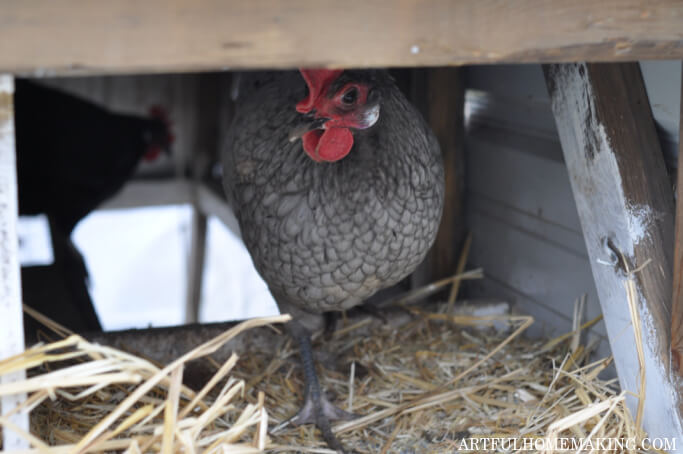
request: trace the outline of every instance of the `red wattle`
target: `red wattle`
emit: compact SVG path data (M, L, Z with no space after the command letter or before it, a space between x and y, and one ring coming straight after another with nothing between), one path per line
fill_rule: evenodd
M319 130L311 131L303 135L302 139L304 151L316 162L335 162L345 157L350 151L353 145L353 136L351 132L348 128L331 128L323 131Z
M318 129L305 133L302 137L302 142L304 150L309 156L312 159L317 162L321 162L322 161L317 154L317 147L323 132L323 131Z

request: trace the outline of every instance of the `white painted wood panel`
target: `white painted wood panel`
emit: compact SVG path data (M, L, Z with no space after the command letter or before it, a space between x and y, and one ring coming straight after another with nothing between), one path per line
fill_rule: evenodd
M19 354L24 351L23 318L21 299L20 272L18 258L18 246L17 223L18 213L16 179L13 101L14 84L12 76L0 74L0 360ZM4 449L9 450L28 447L27 441L14 432L4 427L3 435ZM26 399L24 395L11 395L0 398L0 409L3 415L8 413ZM10 421L24 431L28 431L28 414L19 412L10 417ZM8 383L25 380L24 370L0 376L0 383Z
M626 401L637 422L653 437L683 437L679 406L679 397L670 370L669 333L673 259L673 193L668 184L663 157L650 111L640 70L637 64L568 64L549 66L546 74L552 97L552 104L586 242L622 389L629 392ZM637 343L642 347L642 358L638 357ZM629 300L636 306L629 311ZM642 328L642 343L637 337ZM638 267L643 267L636 273L630 274Z

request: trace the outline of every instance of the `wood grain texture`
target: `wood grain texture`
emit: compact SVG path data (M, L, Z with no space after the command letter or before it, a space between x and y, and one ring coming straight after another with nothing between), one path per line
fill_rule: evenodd
M18 245L17 224L18 212L16 168L15 163L14 118L13 100L14 86L13 76L0 73L0 360L19 354L24 350L23 316L21 302L20 269L18 259ZM2 434L5 450L27 448L29 442L5 427ZM0 414L7 414L25 399L26 395L11 395L0 398ZM9 417L10 421L26 432L28 429L28 413L19 413ZM0 383L8 383L25 380L25 374L23 370L19 372L7 373L0 377Z
M464 207L465 176L464 145L464 104L465 94L463 72L458 68L415 69L411 75L411 100L421 112L436 136L440 145L444 163L445 183L444 209L434 245L411 279L412 285L417 287L454 274L465 232Z
M533 336L543 335L552 337L572 330L573 301L583 293L588 294L585 320L591 319L602 314L567 171L558 137L553 141L538 135L538 129L512 122L529 113L530 107L525 103L526 95L522 90L514 90L506 101L516 105L516 109L509 111L493 97L488 99L487 106L493 111L474 111L469 115L465 148L467 169L466 216L469 228L476 236L471 253L472 266L485 268L485 279L467 282L468 296L489 297L494 295L512 303L517 310L534 315L536 322L525 334ZM587 340L598 334L600 341L596 358L611 356L604 321L590 329ZM498 71L501 82L513 78L515 73ZM544 109L556 130L549 100ZM542 70L538 68L542 90L546 91ZM539 101L527 101L536 105Z
M188 260L188 266L185 305L185 323L197 323L199 319L206 251L207 239L207 216L199 210L197 206L194 206L192 215L191 230L190 248Z
M464 209L465 174L464 141L464 103L465 91L462 70L454 68L427 69L427 119L439 142L444 160L445 186L444 210L434 247L427 257L431 269L430 281L452 275L455 271L465 232Z
M671 342L672 364L676 372L683 377L683 166L680 157L683 156L683 129L683 77L681 83L682 88L681 103L680 129L679 140L677 179L677 198L676 202L675 237L673 279L672 311L671 328Z
M669 372L670 360L669 340L670 328L674 217L673 193L668 182L664 161L639 67L636 63L624 64L583 64L551 65L545 68L547 84L589 256L622 389L638 394L640 388L637 355L625 284L628 279L633 279L638 297L637 303L642 323L646 396L644 427L651 437L675 437L679 439L683 436L677 402L676 387ZM637 401L632 395L626 400L634 416ZM641 270L635 273L628 272L642 266Z
M203 74L198 76L198 92L195 117L196 127L195 145L189 154L187 166L191 171L193 182L193 209L191 229L191 237L186 290L185 323L198 323L202 294L203 280L207 241L207 227L208 215L200 210L199 197L199 184L209 175L211 166L218 159L220 138L219 121L221 110L222 95L227 82L223 74Z
M130 181L123 187L121 191L103 203L98 209L105 210L125 209L143 207L187 204L193 202L193 183L186 179L172 179L168 180L137 180Z
M329 66L342 67L431 66L502 62L622 61L644 59L679 59L683 57L683 2L679 0L577 0L571 1L549 0L379 0L371 2L356 0L254 0L246 1L196 0L114 0L109 2L6 0L2 2L0 36L0 71L31 72L35 74L148 72L266 67Z

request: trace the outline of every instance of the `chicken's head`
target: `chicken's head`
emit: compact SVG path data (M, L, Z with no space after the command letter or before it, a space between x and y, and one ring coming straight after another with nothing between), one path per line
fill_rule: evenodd
M379 93L371 79L340 70L315 69L311 70L302 69L301 73L308 86L308 96L296 105L296 110L305 115L305 123L290 134L290 140L302 139L304 151L314 160L332 162L342 159L350 152L354 142L354 130L368 129L378 121L380 109Z
M143 138L147 146L142 160L149 162L153 162L164 152L169 156L171 152L171 146L175 139L171 120L166 109L159 105L155 105L149 108L149 117L150 121L144 131Z

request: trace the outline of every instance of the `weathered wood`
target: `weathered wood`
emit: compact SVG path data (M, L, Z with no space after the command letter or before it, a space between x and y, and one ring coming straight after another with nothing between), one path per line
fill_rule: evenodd
M201 300L201 294L203 279L204 266L206 251L207 223L207 216L194 206L192 216L191 233L190 252L188 260L188 269L186 293L185 320L186 323L195 323L199 321L199 312Z
M675 226L674 268L672 306L671 335L671 342L672 362L674 369L679 375L683 377L683 161L680 160L683 155L683 80L682 77L681 82L682 89L681 94L680 116L678 157L676 213Z
M191 161L189 165L194 183L193 190L193 210L191 232L190 254L188 264L185 319L186 323L193 323L199 321L199 314L200 308L207 240L207 223L208 215L200 209L198 197L198 188L200 183L210 172L211 164L216 162L219 150L219 121L221 109L221 95L224 76L219 74L205 74L199 76L199 87L197 99L195 120L196 142L191 155Z
M240 322L228 322L190 325L170 327L139 329L83 334L90 341L138 354L162 364L168 364L192 349L232 328ZM210 357L219 364L227 361L233 352L244 358L258 352L275 352L282 348L283 344L291 340L281 326L261 327L246 331L228 342ZM356 308L349 311L345 320L340 319L335 322L339 328L364 322L354 330L354 334L360 337L369 336L388 325L392 327L398 327L413 320L415 316L399 306L382 307L382 319L370 316L365 312ZM472 300L466 305L456 307L452 314L462 316L505 315L509 313L509 304L498 300ZM204 381L216 372L205 360L198 360L186 369L194 385L202 386ZM323 315L311 314L311 322L321 329L326 323ZM316 353L325 352L323 356L335 356L337 352L325 351L326 342L322 341L320 346L316 346ZM437 310L436 304L430 303L422 309L429 311ZM493 324L498 329L506 329L507 323Z
M170 205L178 205L187 204L192 202L192 184L189 180L183 179L175 180L134 180L130 181L122 188L120 192L102 204L98 209L105 210L125 209L143 207Z
M241 234L238 221L223 194L211 188L204 184L200 184L197 189L198 206L202 213L208 216L215 216L222 221L225 226L234 234L241 239Z
M462 246L465 232L464 211L465 169L464 148L464 106L465 92L462 69L450 68L452 69L433 69L428 71L428 120L439 141L444 161L445 177L445 190L444 209L434 248L431 255L432 280L453 274L459 257L459 251Z
M506 62L606 61L648 59L678 59L683 57L682 32L683 3L679 0L601 2L592 0L561 1L529 0L506 1L502 0L380 0L369 2L362 0L306 0L196 1L168 0L90 2L63 0L44 2L11 0L2 2L2 26L0 30L0 71L31 72L35 74L148 72L260 67L335 66L339 67L440 65Z
M412 100L423 113L439 141L444 162L445 178L445 190L444 210L434 246L416 274L413 284L417 286L454 274L464 236L464 202L465 178L464 169L465 165L464 154L464 104L465 94L462 70L458 68L437 68L414 71L412 85Z
M17 219L18 215L17 186L15 159L14 120L13 99L14 85L12 76L0 74L0 360L21 353L24 349L23 317L21 303L20 271L18 257ZM16 433L4 427L3 433L4 451L28 447L28 442ZM25 399L25 395L4 396L0 400L1 415L7 414ZM28 431L28 414L18 413L10 417L11 421L24 431ZM21 371L0 376L0 383L8 383L25 379L25 372Z
M545 68L547 84L576 203L622 389L640 395L638 358L625 283L631 278L635 285L643 339L645 379L644 428L651 437L683 437L675 386L669 373L670 355L669 345L673 248L674 213L673 198L641 73L637 63L624 64L580 64L552 65ZM634 416L638 399L628 395L627 402Z

